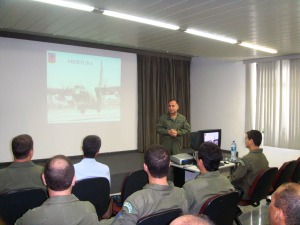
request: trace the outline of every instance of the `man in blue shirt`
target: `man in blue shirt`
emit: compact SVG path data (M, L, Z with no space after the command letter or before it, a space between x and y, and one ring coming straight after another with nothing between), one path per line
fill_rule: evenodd
M83 141L82 148L84 154L84 158L78 163L74 165L75 169L75 172L76 180L80 180L90 178L99 177L103 177L107 178L110 183L110 170L108 166L99 162L97 162L95 158L99 153L99 152L101 145L101 140L99 136L95 135L90 135L86 137L85 137Z

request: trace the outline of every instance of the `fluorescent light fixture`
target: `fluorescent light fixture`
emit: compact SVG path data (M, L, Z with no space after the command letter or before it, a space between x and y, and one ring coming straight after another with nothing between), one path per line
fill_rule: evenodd
M238 41L236 39L225 37L226 36L217 35L210 33L202 31L191 29L186 29L184 32L192 34L203 37L212 39L225 42L232 44L236 44Z
M263 46L256 45L248 42L242 42L240 43L239 44L239 45L245 47L261 51L264 51L265 52L274 54L278 52L276 51L278 50L270 48Z
M60 0L32 0L32 1L44 3L60 6L74 9L86 11L91 12L94 10L94 7L92 6L76 3L68 1Z
M107 10L103 10L103 15L111 16L114 17L118 18L132 21L146 24L160 27L174 30L178 30L181 28L178 26L161 22L148 19L143 18L130 15L116 12Z

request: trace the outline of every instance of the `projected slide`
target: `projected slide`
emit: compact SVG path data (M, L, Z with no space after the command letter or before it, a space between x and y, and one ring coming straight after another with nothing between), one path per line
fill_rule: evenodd
M120 121L121 81L121 58L106 57L78 54L54 51L47 51L47 93L48 123L66 123L89 122Z

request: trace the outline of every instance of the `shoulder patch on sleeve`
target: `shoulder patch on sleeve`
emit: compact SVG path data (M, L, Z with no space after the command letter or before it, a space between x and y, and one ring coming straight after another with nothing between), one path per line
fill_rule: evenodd
M238 163L240 164L238 165L245 166L245 162L242 160L241 159Z
M124 203L123 207L126 208L127 208L128 212L128 213L132 213L133 212L133 208L131 204L128 202L124 202Z

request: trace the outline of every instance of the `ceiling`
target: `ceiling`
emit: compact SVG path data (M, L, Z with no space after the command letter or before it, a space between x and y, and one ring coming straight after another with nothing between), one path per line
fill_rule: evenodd
M145 50L183 56L216 58L224 60L240 60L296 54L300 53L300 1L296 0L90 0L72 1L88 4L95 7L160 21L177 25L184 29L188 27L227 36L242 41L251 42L279 50L277 54L264 53L246 48L196 36L179 31L175 31L119 19L92 12L87 12L25 0L0 0L0 33L22 33L61 38L121 47Z

